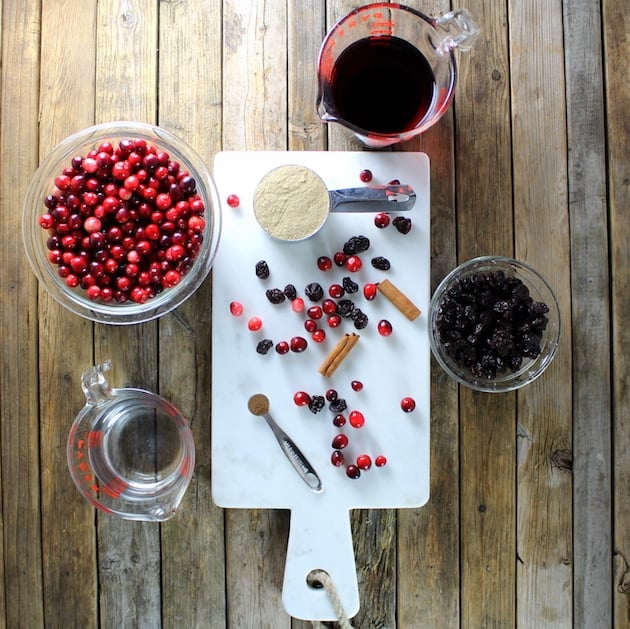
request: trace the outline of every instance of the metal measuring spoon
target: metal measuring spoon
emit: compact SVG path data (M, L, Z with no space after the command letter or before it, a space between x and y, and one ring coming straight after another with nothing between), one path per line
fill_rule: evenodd
M264 418L274 434L282 450L305 483L313 490L320 493L323 489L321 481L315 470L293 441L275 421L269 413L270 401L264 394L253 394L249 399L247 405L249 410L253 415L260 416Z

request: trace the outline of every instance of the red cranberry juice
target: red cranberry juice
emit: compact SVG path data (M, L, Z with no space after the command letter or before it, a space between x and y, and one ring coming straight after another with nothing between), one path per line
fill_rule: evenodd
M381 134L398 133L415 128L429 109L435 89L435 79L429 63L417 48L405 40L395 37L370 37L357 41L344 50L335 62L330 89L330 94L334 107L341 118L361 129Z

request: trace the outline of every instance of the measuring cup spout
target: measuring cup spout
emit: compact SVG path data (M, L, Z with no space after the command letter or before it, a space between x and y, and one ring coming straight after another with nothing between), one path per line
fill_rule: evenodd
M111 395L111 387L103 373L111 368L111 361L107 360L102 363L91 367L82 373L81 380L82 389L88 404L95 405Z
M466 9L461 10L453 11L447 13L434 20L434 27L438 34L439 40L434 45L437 52L444 54L449 53L456 48L464 52L470 51L474 43L479 34L479 28Z

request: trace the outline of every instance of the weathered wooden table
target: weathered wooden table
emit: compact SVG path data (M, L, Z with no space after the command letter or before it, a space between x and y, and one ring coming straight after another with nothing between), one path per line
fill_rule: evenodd
M2 364L0 371L1 432L0 625L10 627L307 627L283 612L280 595L288 526L287 511L219 510L210 499L211 278L189 302L158 321L124 328L92 324L63 310L39 288L27 264L20 236L22 198L39 160L66 135L99 121L129 119L157 123L183 137L210 163L218 150L360 150L358 143L341 129L322 126L315 113L315 58L326 28L356 4L348 1L265 0L1 0L0 234ZM423 138L395 149L424 151L431 157L432 286L460 261L479 254L511 254L537 267L554 287L560 303L563 329L560 351L550 369L527 389L501 395L478 394L458 387L432 363L431 500L420 510L354 512L352 519L362 607L352 623L357 627L630 627L630 441L628 372L630 152L630 20L622 2L573 0L488 2L465 0L483 32L471 54L461 60L457 100L448 114ZM78 376L87 365L115 356L112 382L158 390L191 417L198 458L193 483L176 518L162 525L122 522L94 512L78 494L66 470L65 442L70 422L83 404ZM408 2L430 15L449 9L447 1Z

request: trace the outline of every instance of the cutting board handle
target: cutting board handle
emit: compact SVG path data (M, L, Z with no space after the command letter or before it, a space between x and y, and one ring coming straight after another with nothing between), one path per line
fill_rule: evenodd
M308 584L309 576L315 570L324 570L330 576L347 617L352 617L358 612L360 603L349 510L333 511L325 508L315 508L310 503L307 508L294 509L291 513L289 536L283 587L283 604L286 611L293 617L304 620L330 621L338 619L329 596L325 589Z

